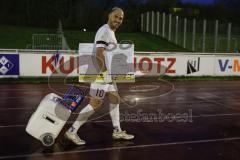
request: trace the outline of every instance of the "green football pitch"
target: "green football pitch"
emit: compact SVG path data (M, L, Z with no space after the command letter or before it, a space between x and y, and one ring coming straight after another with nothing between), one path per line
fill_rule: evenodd
M32 34L57 34L57 29L37 28L30 27L14 26L5 26L1 25L0 28L0 48L5 49L23 49L30 48L26 46L32 45ZM133 42L135 46L135 51L146 51L151 52L155 51L160 52L178 52L189 51L170 42L162 38L145 33L126 33L116 32L116 36L119 42L126 40ZM64 35L68 44L71 49L78 50L78 43L93 43L95 34L96 32L90 31L92 32L88 32L73 30L64 30Z

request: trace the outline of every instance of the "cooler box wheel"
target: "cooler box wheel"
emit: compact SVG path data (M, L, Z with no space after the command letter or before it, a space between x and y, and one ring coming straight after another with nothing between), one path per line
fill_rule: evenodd
M45 134L41 136L41 141L43 145L48 147L53 145L55 141L55 140L52 134L48 133Z

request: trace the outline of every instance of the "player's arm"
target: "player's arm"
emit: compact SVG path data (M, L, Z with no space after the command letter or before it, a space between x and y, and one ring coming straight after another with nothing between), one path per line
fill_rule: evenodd
M96 51L97 63L101 71L104 78L104 80L107 84L108 83L112 82L112 79L108 72L105 60L105 50L108 46L109 40L109 35L107 31L103 32L101 32L96 39L97 39L96 42Z
M98 47L96 50L97 62L99 67L102 72L106 71L107 70L106 66L105 59L104 55L105 49L104 47Z
M101 47L98 47L96 50L97 62L100 69L102 73L104 78L104 82L109 83L113 82L112 81L112 79L107 70L106 64L105 62L105 58L104 51L105 53L105 48Z
M104 78L104 82L109 83L113 82L112 81L112 79L107 70L107 69L105 61L105 48L103 47L97 47L96 50L97 62L100 69Z

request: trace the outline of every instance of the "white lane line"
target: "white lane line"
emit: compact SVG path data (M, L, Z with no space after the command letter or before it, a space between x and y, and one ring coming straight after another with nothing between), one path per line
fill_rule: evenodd
M51 91L51 90L47 85L44 89L40 88L32 89L32 87L27 89L1 89L0 87L1 91L5 91L3 92L8 91L23 91L27 92L36 91ZM61 90L62 89L66 89L66 87L57 87L55 88Z
M142 148L155 147L172 146L177 145L196 144L207 143L220 142L233 141L240 140L240 137L230 137L228 138L210 139L199 140L191 141L170 142L168 143L149 144L143 145L123 146L125 147L110 147L95 149L76 150L72 151L57 152L51 153L44 153L46 154L41 153L25 154L19 155L15 155L1 156L0 159L19 158L30 158L37 157L52 156L56 156L70 154L86 153L93 152L110 151L114 150L133 149Z
M38 108L0 108L1 111L8 110L36 110Z
M1 97L0 100L5 100L6 101L8 99L29 99L29 96L20 96L22 97L18 96L14 96L16 97L10 96L12 97ZM37 97L33 97L40 100L39 101L43 98L41 97L37 98L39 97ZM43 97L44 97L44 96L43 95Z
M22 127L26 127L26 125L24 124L22 125L10 125L0 126L0 128L13 128Z
M200 100L198 101L183 101L169 102L158 102L160 103L156 102L141 102L138 104L157 104L161 105L168 104L177 104L175 105L180 104L190 104L205 103L214 103L214 105L216 101L212 101L208 100L209 101L205 100ZM226 99L226 102L231 103L240 103L240 99L232 100L233 99L229 100ZM220 106L220 103L219 104Z
M7 91L24 91L28 92L35 91L41 91L50 90L48 89L41 90L41 88L34 90L33 90L29 88L30 89L2 89L0 90L4 92Z
M228 114L203 114L196 116L192 116L192 118L201 118L218 117L225 117L230 116L228 117L235 116L240 116L240 113L230 113ZM145 120L144 122L138 121L122 121L120 122L133 123L165 123L163 122L156 122L156 120L162 120L160 119L143 119ZM0 124L0 129L3 128L7 128L22 127L26 127L27 124L21 124L17 125L3 125L1 126ZM107 123L112 121L110 120L103 120L93 121L91 120L86 123ZM72 121L71 123L71 121L66 124L71 124L74 122ZM185 118L183 117L178 117L181 118Z
M192 104L201 103L211 103L220 105L230 109L237 109L233 107L227 107L222 104L218 103L214 102L216 101L212 101L205 99L201 101L184 101L180 102L182 101L174 102L168 102L162 103L164 102L160 103L162 102L158 103L154 102L143 102L139 103L139 105L142 104L140 105L145 104L152 104L157 105L157 104L161 105L172 104L190 104L194 103ZM11 107L13 108L0 108L0 111L5 110L34 110L37 108L22 108L22 107L17 108ZM227 101L228 103L239 102L240 104L240 102L239 98L238 101ZM122 105L124 106L124 102Z
M198 97L194 97L197 99L205 100L207 102L219 105L220 106L224 107L228 109L237 110L235 111L240 111L240 107L239 109L234 107L229 106L225 106L227 105L221 103L214 100L210 100L206 98ZM227 101L228 103L235 102L237 101Z
M186 102L182 101L184 102L179 101L177 102L172 102L160 103L148 102L150 103L145 102L147 103L143 102L144 103L141 102L140 104L149 104L147 105L152 104L167 105L168 104L185 104L200 103L206 103L206 101L197 101L199 102L193 101ZM0 112L2 110L34 110L38 108L24 108L20 107L16 108L12 107L13 108L0 108ZM120 104L123 106L127 105L123 103L124 104Z

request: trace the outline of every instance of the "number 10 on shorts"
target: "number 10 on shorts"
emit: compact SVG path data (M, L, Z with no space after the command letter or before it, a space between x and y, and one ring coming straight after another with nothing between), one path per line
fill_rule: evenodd
M103 98L105 95L105 91L101 89L97 89L96 93L96 97Z

